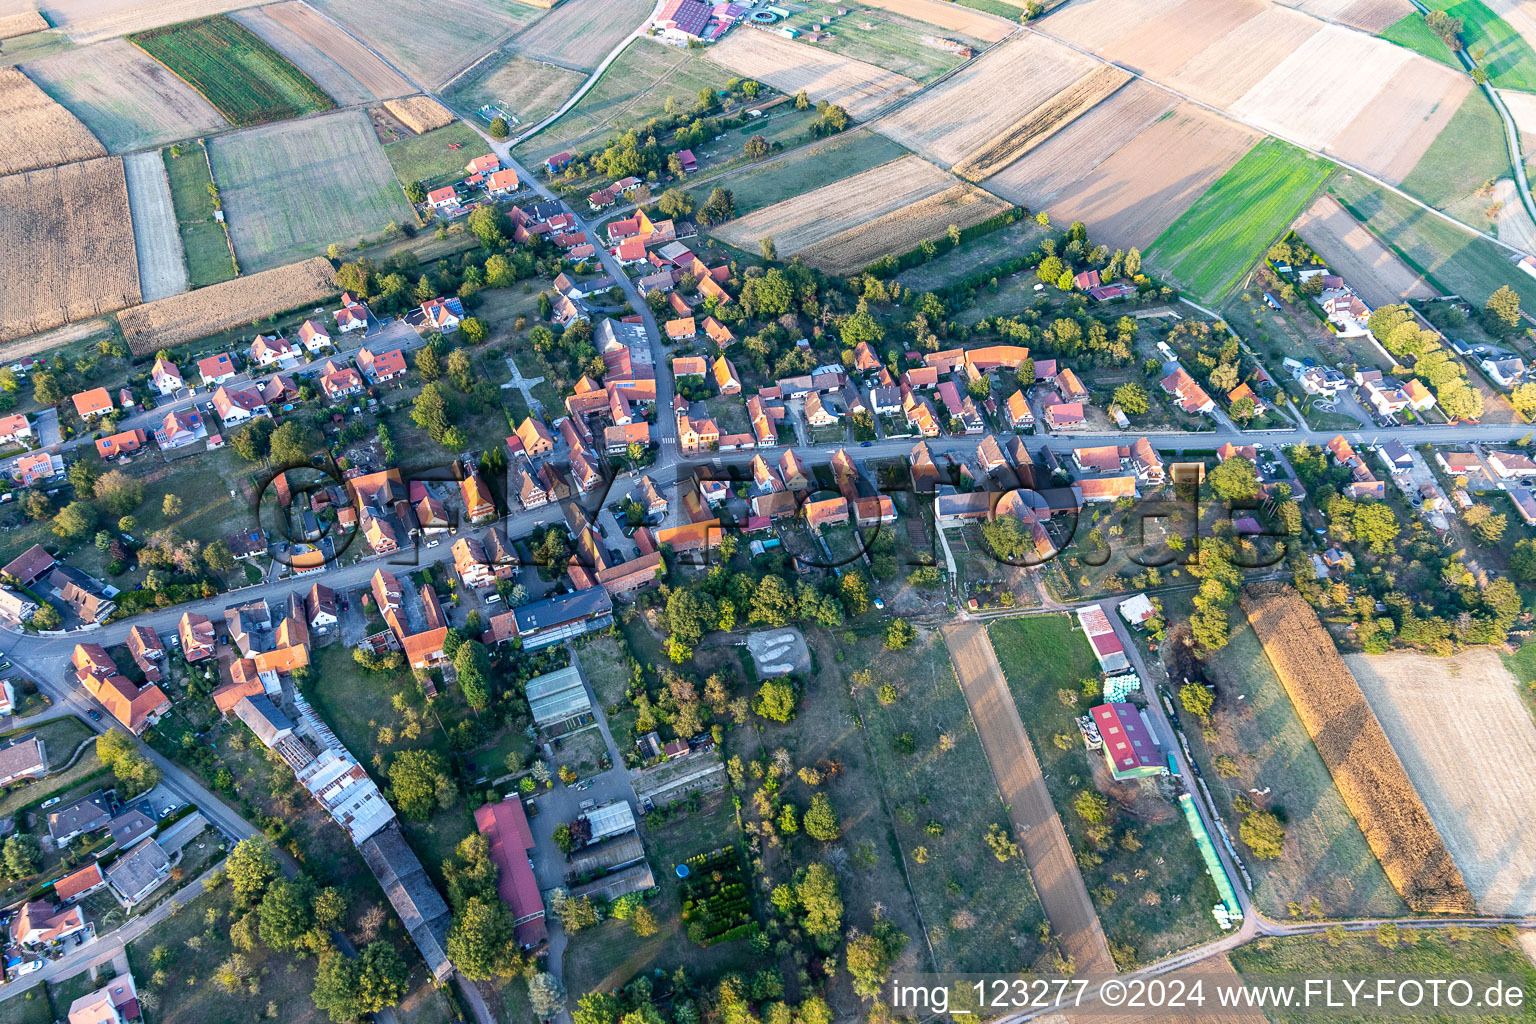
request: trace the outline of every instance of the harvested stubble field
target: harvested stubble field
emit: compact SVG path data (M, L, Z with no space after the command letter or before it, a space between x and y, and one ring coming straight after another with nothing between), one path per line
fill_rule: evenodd
M0 176L106 155L106 150L81 121L52 99L24 74L14 68L0 68L0 122L6 129L0 136Z
M229 228L242 269L248 271L268 269L323 252L332 241L347 244L409 216L409 210L393 172L365 116L359 111L342 111L324 117L273 125L221 137L209 143L214 180L218 183Z
M1241 595L1242 607L1308 732L1392 884L1410 908L1418 912L1475 913L1474 898L1372 708L1311 606L1288 584L1270 583L1250 586Z
M245 0L147 0L139 3L122 0L51 0L46 6L55 27L60 28L78 45L86 45L157 27L219 14L245 5Z
M219 332L247 326L256 321L324 301L337 293L334 271L328 259L318 258L250 275L125 310L119 314L119 323L134 356L150 355L160 349L182 345Z
M1517 692L1518 683L1491 648L1472 648L1447 659L1413 652L1346 656L1346 661L1402 760L1483 914L1527 915L1536 910L1536 892L1530 887L1530 865L1536 853L1536 776L1523 768L1536 763L1536 729Z
M1294 225L1295 232L1327 261L1373 308L1414 298L1432 298L1440 293L1422 275L1412 269L1361 224L1330 195L1321 195Z
M1211 43L1188 60L1178 65L1154 67L1154 80L1163 81L1195 98L1224 108L1229 107L1249 91L1291 54L1298 50L1323 29L1324 23L1286 8L1267 6L1220 36L1211 36ZM1207 0L1189 0L1180 10L1194 6L1204 10L1214 6ZM1144 38L1139 45L1148 46L1152 40Z
M1276 238L1280 238L1335 168L1334 164L1274 138L1266 138L1246 154L1159 237L1145 255L1153 264L1203 299L1215 301L1226 295Z
M242 11L232 16L287 58L341 104L352 105L400 96L416 91L407 80L351 35L299 0L286 0L269 6Z
M454 114L437 101L424 95L418 95L389 101L384 104L384 109L418 135L446 126L454 121Z
M422 16L420 4L412 0L314 0L313 5L376 49L392 65L431 92L474 61L479 54L544 13L537 8L508 0L434 0L431 16Z
M557 109L581 84L586 77L581 73L532 60L510 52L504 52L456 82L446 98L467 115L486 105L495 105L519 119L522 124L531 126Z
M877 129L903 145L945 166L957 164L1006 132L1028 113L1094 69L1094 61L1042 36L1027 33L998 46L891 115L877 122Z
M119 158L100 158L0 177L0 210L5 210L6 228L0 239L0 341L7 341L138 303L141 297L132 224L122 162Z
M710 60L738 74L760 80L787 94L805 90L813 102L824 100L842 107L855 118L863 119L880 108L917 90L920 84L914 80L853 59L842 57L789 39L772 32L742 28L730 33L707 51Z
M279 121L334 107L334 101L292 64L244 26L223 15L132 35L129 40L188 82L236 127Z
M566 0L550 13L519 33L511 44L517 52L533 59L573 69L590 70L596 67L607 54L647 18L654 7L650 0Z
M1487 106L1480 92L1475 91L1470 78L1445 68L1427 75L1428 61L1419 58L1401 68L1385 84L1380 92L1331 142L1327 151L1344 161L1362 166L1395 185L1404 182L1442 136L1460 109L1470 101ZM1502 127L1493 136L1502 143ZM1487 114L1496 118L1490 107Z
M1056 143L1067 144L1068 128L988 181L988 189L1017 204L1049 211L1057 221L1084 220L1092 233L1114 247L1147 247L1257 141L1253 131L1187 102L1159 118L1118 149L1100 161L1101 147L1082 155L1060 151ZM1042 181L1069 178L1052 193L1043 192Z
M914 156L907 156L829 184L731 221L713 231L716 236L737 247L755 252L761 238L772 237L779 253L786 258L810 246L941 193L955 185L955 180L941 169Z
M800 250L798 255L807 264L831 274L841 276L857 273L887 253L902 253L912 250L925 240L940 237L952 224L964 230L1009 209L1009 204L974 185L961 182L939 193Z
M1132 79L1131 74L1112 65L1102 65L1026 114L1006 130L952 168L959 175L973 181L984 180L1025 155L1057 131L1107 98Z
M45 31L50 27L46 19L40 12L34 10L25 12L0 16L0 40L13 38L37 32Z
M192 138L230 126L210 103L160 63L123 39L113 39L27 63L24 70L51 96L78 116L112 153Z
M870 0L870 5L919 21L958 32L988 42L999 41L1015 30L1015 26L1006 21L946 0Z

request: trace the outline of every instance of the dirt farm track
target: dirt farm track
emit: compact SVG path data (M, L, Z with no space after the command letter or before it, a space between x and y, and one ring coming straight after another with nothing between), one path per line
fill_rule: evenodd
M1349 655L1345 658L1483 913L1521 915L1536 913L1536 884L1529 867L1536 858L1536 779L1517 767L1536 762L1536 729L1516 690L1518 684L1494 651L1477 647L1447 659L1403 651L1377 656Z
M188 289L188 274L164 164L159 153L152 150L124 156L123 161L136 246L141 290L144 301L151 301L180 293Z

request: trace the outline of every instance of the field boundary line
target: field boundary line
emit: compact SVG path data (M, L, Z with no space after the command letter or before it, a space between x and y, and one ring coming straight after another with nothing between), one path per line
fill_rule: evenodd
M1067 47L1098 62L1115 66L1181 100L1202 108L1264 135L1272 136L1318 157L1329 160L1341 167L1405 199L1426 212L1488 241L1513 254L1521 256L1528 255L1526 251L1470 226L1443 211L1439 210L1362 168L1280 133L1254 124L1235 113L1191 96L1090 50L1029 25L1024 25L1025 30Z

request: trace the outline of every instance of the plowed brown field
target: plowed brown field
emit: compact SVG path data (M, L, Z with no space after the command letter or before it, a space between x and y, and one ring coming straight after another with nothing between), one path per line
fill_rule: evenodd
M0 341L7 341L138 303L141 297L134 237L122 160L107 157L0 177L0 211L4 211L5 229L0 235Z
M412 84L351 35L299 0L286 1L240 12L235 17L291 61L339 102L345 104L362 103L406 95L415 91Z
M1367 230L1329 194L1320 196L1294 226L1296 233L1327 260L1330 267L1346 279L1368 304L1374 307L1399 302L1409 298L1433 298L1438 292Z

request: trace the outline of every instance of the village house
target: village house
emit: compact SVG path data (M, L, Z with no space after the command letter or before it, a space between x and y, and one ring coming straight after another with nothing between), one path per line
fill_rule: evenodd
M550 432L543 422L527 416L517 428L516 433L523 446L524 455L531 460L538 459L552 454L554 450L554 441Z
M342 293L342 307L332 314L339 331L344 334L359 330L367 331L369 314L367 307L359 301L353 299L350 293ZM322 346L318 341L311 347L310 339L305 339L306 346L313 352ZM301 327L301 338L303 333Z
M105 460L115 459L119 456L135 451L147 444L148 439L144 430L140 428L119 432L97 440L96 445L99 456Z
M423 334L435 333L448 334L456 332L465 315L461 301L456 297L443 298L439 297L426 301L406 313L404 318L407 323Z
M150 378L150 385L161 395L167 397L173 396L177 391L182 390L185 386L181 372L175 364L161 357L157 357L152 367Z
M262 399L260 392L253 388L247 387L232 389L221 385L213 397L213 403L226 429L233 425L247 421L255 417L270 416L269 408Z
M819 392L812 392L806 395L804 406L804 413L807 424L814 428L835 426L839 421L839 416L825 405Z
M184 410L169 412L154 433L158 447L163 450L172 450L192 443L207 436L207 428L196 408L189 408Z
M357 364L369 382L376 384L390 381L405 376L407 372L406 361L402 350L396 349L376 354L366 346L358 350L356 357Z
M183 658L189 662L196 662L214 654L216 641L214 624L205 616L187 611L178 623L178 633Z
M203 384L212 387L225 383L233 378L237 373L232 357L227 353L220 353L198 360L197 367Z
M306 319L300 327L297 333L300 342L309 353L316 354L332 345L332 339L328 332L313 320ZM357 309L361 310L360 305Z
M114 407L110 394L103 386L73 395L72 399L76 412L82 420L89 420L109 414Z
M0 417L0 444L8 444L23 443L34 436L32 425L28 418L25 414L14 414Z
M1159 382L1162 390L1174 399L1185 412L1191 414L1207 414L1215 410L1215 404L1208 394L1181 366Z
M299 357L298 353L293 345L281 336L270 336L258 335L249 350L250 362L263 369L280 364L286 366L296 363Z
M339 364L334 360L327 360L323 368L319 379L322 390L330 401L336 401L352 395L360 394L365 388L365 383L360 373L349 365Z

